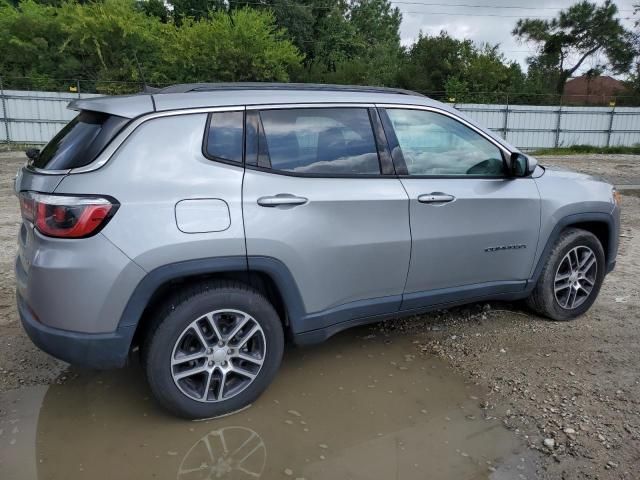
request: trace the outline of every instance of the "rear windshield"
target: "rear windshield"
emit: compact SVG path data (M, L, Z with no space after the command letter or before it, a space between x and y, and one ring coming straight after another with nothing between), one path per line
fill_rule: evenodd
M84 166L93 161L96 157L130 119L98 112L83 111L66 125L42 150L32 164L36 168L51 170L62 170Z

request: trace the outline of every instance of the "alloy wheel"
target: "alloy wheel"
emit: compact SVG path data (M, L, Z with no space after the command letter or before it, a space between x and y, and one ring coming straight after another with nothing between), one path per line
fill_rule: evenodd
M583 246L577 246L572 249L564 256L557 269L554 281L554 294L557 302L563 309L575 309L584 303L590 295L595 285L597 276L597 260L595 254L589 247Z
M238 310L225 309L211 312L199 317L186 327L177 339L172 352L170 367L174 382L183 394L194 400L202 402L217 402L230 399L246 389L259 374L266 355L266 337L260 324L250 315Z

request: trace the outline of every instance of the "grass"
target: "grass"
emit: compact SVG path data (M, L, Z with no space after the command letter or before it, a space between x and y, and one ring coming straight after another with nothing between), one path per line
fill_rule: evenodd
M44 145L40 144L35 144L13 143L0 143L0 152L23 152L30 148L37 148L42 149Z
M632 189L623 189L619 191L622 195L631 196L638 198L640 198L640 190Z
M556 155L587 154L640 154L640 145L630 146L596 147L598 146L582 145L573 145L575 146L566 147L539 149L531 152L533 156Z

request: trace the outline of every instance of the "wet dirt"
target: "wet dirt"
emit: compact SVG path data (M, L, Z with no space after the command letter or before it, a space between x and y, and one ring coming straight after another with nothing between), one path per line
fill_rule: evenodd
M35 348L20 326L16 310L14 266L17 244L17 235L20 219L20 215L17 198L13 192L15 176L19 168L26 163L26 156L12 152L0 152L0 391L17 388L28 385L48 384L57 380L64 368L64 363L60 362Z
M539 156L538 160L542 165L555 166L574 170L596 176L605 178L612 183L619 186L628 185L640 185L640 155L620 154L582 154L580 155L573 155L553 156L549 155Z
M0 420L0 478L19 480L145 478L188 480L193 479L294 478L317 479L430 479L535 478L535 455L502 425L494 411L483 409L479 389L451 372L440 359L417 356L412 338L400 333L373 337L365 327L343 333L322 346L304 349L288 348L278 379L252 407L226 417L208 421L190 422L175 419L162 412L151 399L139 367L102 373L69 371L66 384L13 390L0 395L0 404L6 412Z

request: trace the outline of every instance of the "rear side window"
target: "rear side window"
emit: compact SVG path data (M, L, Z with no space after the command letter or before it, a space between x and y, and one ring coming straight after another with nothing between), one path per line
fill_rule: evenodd
M381 174L376 145L367 108L311 108L309 109L294 109L268 110L260 112L261 125L266 141L266 152L272 169L303 174L328 175L360 175Z
M205 150L207 157L212 159L240 163L242 163L243 153L243 134L244 112L240 111L232 111L228 112L216 112L211 114L210 117L206 140Z
M93 161L130 119L100 112L83 111L56 134L53 138L44 148L33 162L33 167L50 170L63 170L85 166Z

